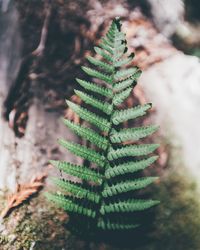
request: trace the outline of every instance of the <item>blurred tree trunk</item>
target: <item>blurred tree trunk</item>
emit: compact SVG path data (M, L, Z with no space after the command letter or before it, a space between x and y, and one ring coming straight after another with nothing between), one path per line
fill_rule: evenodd
M8 13L1 13L0 20L1 31L0 38L0 101L0 169L1 167L0 176L0 189L6 188L15 189L16 179L16 167L13 161L12 157L14 157L13 153L15 150L15 136L13 131L9 128L7 123L4 118L4 102L9 91L10 83L17 74L18 61L20 57L21 45L21 39L19 35L18 18L18 14L15 8L13 6ZM14 40L15 42L16 50L12 49Z
M8 109L9 103L14 103L14 99L21 90L21 94L30 98L29 94L29 89L26 88L22 90L20 84L16 85L16 81L20 69L19 66L23 59L21 54L22 40L20 36L18 13L14 5L7 12L2 14L0 18L0 26L2 27L0 37L0 111L0 190L7 189L13 191L15 190L17 183L24 183L30 181L33 177L42 172L47 171L48 160L58 158L67 159L68 154L57 147L57 139L64 136L67 132L66 129L59 119L60 115L56 112L50 112L46 111L41 101L40 97L41 93L36 80L30 80L28 71L24 73L26 81L32 81L32 85L26 85L30 88L34 88L34 92L39 92L38 96L33 98L30 104L30 107L27 112L23 109L19 111L15 105L11 106L11 110ZM27 116L26 131L21 131L24 135L19 137L14 128L18 111L22 115ZM25 66L28 66L27 61L25 61ZM24 130L22 126L20 130Z

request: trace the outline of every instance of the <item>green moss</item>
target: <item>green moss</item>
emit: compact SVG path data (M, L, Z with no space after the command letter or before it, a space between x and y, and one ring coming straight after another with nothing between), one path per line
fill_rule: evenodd
M161 201L160 205L157 208L154 223L154 229L151 233L150 237L151 241L148 245L137 249L144 250L200 250L200 208L199 189L196 182L189 172L189 169L185 167L180 156L181 156L181 149L170 146L170 152L168 165L165 170L164 170L159 183L153 187L154 199L155 197Z
M5 245L5 244L9 243L9 238L7 236L1 235L0 236L0 243L1 245Z
M154 224L155 230L152 234L153 243L145 249L152 250L156 249L173 250L199 250L200 242L199 233L200 235L200 204L198 198L198 194L196 190L196 186L194 182L190 181L185 175L181 174L176 171L173 171L168 174L161 180L162 184L155 189L156 197L159 196L161 203L157 210L157 213Z
M69 233L64 228L64 222L67 221L66 213L48 204L42 194L38 197L32 199L31 201L18 208L5 219L4 224L5 228L3 231L3 235L0 236L0 240L1 244L0 249L7 250L14 250L39 249L37 250L46 249L61 249L65 245L65 241L69 238Z
M128 247L116 247L98 243L90 243L79 240L68 232L65 228L67 221L67 216L65 212L53 206L47 202L42 193L41 195L32 199L27 203L20 207L14 210L4 222L5 229L0 232L0 250L26 250L30 249L39 250L57 250L66 249L70 250L83 249L97 249L112 250L116 249L153 250L199 250L200 242L199 233L200 235L200 209L199 196L195 182L192 181L192 178L180 162L179 154L172 156L168 166L163 172L160 182L153 186L152 192L155 198L161 200L161 204L157 207L153 224L153 228L149 234L147 234L148 242L139 247L135 244ZM0 207L4 203L1 198ZM142 236L142 242L146 236ZM123 239L119 240L123 243Z

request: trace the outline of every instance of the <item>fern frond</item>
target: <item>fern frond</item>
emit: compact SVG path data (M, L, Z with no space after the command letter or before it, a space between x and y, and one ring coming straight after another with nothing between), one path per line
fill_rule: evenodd
M132 53L126 58L124 58L115 62L114 66L116 67L120 67L124 65L127 65L132 62L132 61L134 57L134 53Z
M141 144L140 139L147 137L157 130L157 126L145 126L129 128L123 128L124 122L144 116L151 107L151 104L140 105L121 110L121 105L129 96L138 79L141 74L141 70L137 67L131 64L134 54L128 54L127 43L125 35L121 30L121 23L119 18L115 18L105 36L101 40L99 47L93 48L97 54L95 57L90 56L86 57L93 68L83 66L82 69L89 77L95 79L87 81L83 79L75 78L82 88L82 90L75 90L75 94L83 101L80 105L67 100L68 107L84 121L84 125L77 124L67 119L64 120L65 125L77 135L86 141L86 146L73 142L60 139L59 143L75 155L85 160L82 166L63 161L50 161L54 166L65 173L64 177L54 179L53 181L60 189L59 193L55 194L47 194L48 198L71 214L75 213L70 220L74 223L74 227L79 226L87 231L91 228L91 232L98 232L102 230L132 230L140 225L139 218L135 219L136 212L141 212L158 204L158 201L149 199L133 199L140 196L140 192L136 194L136 190L142 190L155 181L158 177L137 177L144 176L137 172L144 170L157 160L158 156L148 156L158 148L159 144ZM130 145L124 145L124 142L130 142ZM79 183L75 182L76 178L79 178ZM78 222L83 219L82 225ZM69 226L73 226L72 222Z
M71 152L78 156L96 164L101 167L104 167L105 157L102 155L98 153L94 150L89 148L82 145L71 142L69 142L61 139L57 142L59 142L59 144L66 148Z
M102 205L100 211L103 216L105 213L128 212L142 211L146 209L156 205L160 203L159 201L155 200L140 200L133 199L131 200L120 202L113 203L106 205Z
M109 73L113 73L114 71L114 67L111 65L107 63L101 61L97 59L90 56L87 57L87 58L89 62L98 67L103 69L104 70Z
M80 106L70 101L66 101L69 107L82 118L82 119L87 121L94 125L103 131L108 132L110 128L111 125L109 121L106 119L94 114L94 113L87 110L88 109L83 108Z
M94 92L106 97L111 98L113 97L113 94L111 89L99 86L94 83L85 81L86 80L83 80L76 78L76 80L81 86L87 90Z
M115 42L116 49L115 50L115 55L113 56L114 58L114 62L115 62L122 58L125 53L126 53L127 49L126 44L124 43L121 44L121 40L119 39L120 40L116 40L119 42Z
M114 185L108 186L105 187L102 193L103 197L107 197L116 195L130 191L132 191L136 190L141 189L147 186L153 182L158 178L156 177L147 177L143 178L139 178L135 180L130 181L126 181L119 183L118 183Z
M115 75L114 74L114 79L117 81L123 80L125 77L125 79L135 74L138 70L137 66L136 68L135 66L134 68L124 69L120 71L117 71Z
M149 104L141 105L136 106L136 107L123 110L117 111L115 111L113 115L112 122L116 125L117 125L128 120L137 118L138 117L145 115L147 110L151 108L153 106L150 103Z
M114 37L113 33L112 32L111 34L112 30L109 30L106 35L107 39L112 43L114 43Z
M57 169L61 170L67 174L74 176L86 181L91 181L100 185L101 183L102 185L102 175L98 173L94 170L92 170L84 166L76 165L68 162L51 160L50 163L56 167Z
M137 228L137 227L141 225L138 224L128 224L116 223L116 222L114 223L108 220L105 222L102 220L101 219L98 223L98 227L101 229L106 230L128 230Z
M114 51L113 50L104 39L99 45L100 47L108 52L112 55L113 55Z
M121 92L117 94L116 93L113 99L113 104L116 106L122 103L130 94L132 90L132 87L128 88Z
M125 88L131 86L131 84L133 88L136 84L136 80L138 79L142 72L140 71L142 70L137 70L135 73L126 79L125 80L121 80L116 83L115 83L114 87L114 91L116 92L124 90Z
M115 37L115 43L120 42L120 44L128 43L126 41L126 37L125 33L121 32L117 32L117 37ZM117 51L118 47L118 46L116 46L115 48Z
M107 61L112 63L113 61L113 57L106 52L105 53L103 49L102 51L102 49L98 47L94 47L95 52L101 56Z
M108 145L108 140L104 137L100 135L93 130L74 123L66 119L64 119L64 124L72 130L78 135L86 139L98 147L104 150L106 150L106 149Z
M137 145L125 146L121 148L117 149L110 148L108 154L108 160L112 161L116 159L123 158L121 157L136 156L142 156L147 155L151 153L156 150L159 146L159 144L143 144L141 145Z
M104 38L102 38L102 43L100 43L110 47L112 50L114 45L112 44L114 43L111 43L108 39ZM101 45L100 46L101 48Z
M110 75L107 75L98 71L85 66L82 66L83 71L88 74L88 75L102 80L109 84L112 84L113 83L112 78Z
M120 81L115 84L113 88L115 92L118 92L122 91L128 87L133 86L134 84L134 79L133 81L132 77L129 78L125 80L121 81Z
M87 216L88 217L95 218L96 212L93 210L87 207L81 206L83 205L78 204L71 200L66 198L64 195L60 195L56 194L46 193L46 197L51 201L55 203L60 207L67 211L68 212L78 213L78 214Z
M94 192L91 191L87 189L82 187L76 183L71 183L70 181L62 180L59 179L54 177L55 178L51 178L54 184L55 184L59 187L65 191L74 195L75 197L83 199L86 199L93 202L98 203L100 198L100 196Z
M74 91L78 97L79 96L85 103L89 104L94 107L98 109L99 109L105 113L109 115L110 114L111 114L113 108L112 105L111 105L107 102L103 102L97 99L90 95L86 94L83 92L78 90L74 90Z
M112 143L119 143L131 140L133 141L137 141L138 140L154 133L158 128L158 126L147 126L145 127L139 127L127 129L122 129L119 131L117 131L113 129L111 130L111 134L110 138Z
M111 168L106 169L105 174L106 178L112 178L121 175L134 173L140 170L142 170L149 166L158 159L158 156L154 156L138 161L132 161L128 162L118 165L115 166Z

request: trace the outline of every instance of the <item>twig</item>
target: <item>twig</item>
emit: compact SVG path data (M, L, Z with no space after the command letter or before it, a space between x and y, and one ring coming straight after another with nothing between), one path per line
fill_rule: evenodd
M44 51L47 38L48 32L48 28L50 20L51 12L52 9L50 1L45 3L46 7L45 5L45 9L46 15L45 13L45 18L42 29L41 34L40 41L38 46L32 53L32 55L38 56L42 56Z

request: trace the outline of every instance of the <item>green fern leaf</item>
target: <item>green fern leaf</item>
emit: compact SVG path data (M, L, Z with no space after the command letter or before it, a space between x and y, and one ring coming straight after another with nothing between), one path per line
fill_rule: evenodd
M64 119L64 124L70 128L72 130L78 135L86 139L97 146L98 147L104 149L105 151L108 145L108 140L104 137L100 135L93 130L74 123L66 119Z
M92 69L88 67L82 66L83 71L89 75L91 76L102 80L109 84L112 84L113 80L112 82L112 77L109 75L104 74L98 71Z
M114 43L114 37L113 33L112 32L111 34L112 30L109 30L106 35L107 39L112 43Z
M126 69L120 70L122 71L117 71L115 75L114 74L114 79L117 81L123 80L125 77L125 79L135 74L138 70L138 68L136 67L128 69Z
M78 97L79 96L85 103L89 104L94 107L99 109L105 113L109 115L110 114L111 114L113 108L112 105L111 105L107 102L102 102L99 100L90 95L86 94L83 92L78 90L74 90L74 91Z
M144 144L142 145L135 145L127 146L117 149L110 148L108 154L108 160L110 160L110 161L124 157L133 156L142 156L147 155L151 153L160 146L158 145L160 144Z
M101 56L107 61L112 63L113 61L113 57L106 52L100 48L98 47L94 47L95 52Z
M113 73L114 71L114 67L111 65L101 61L90 56L87 57L87 58L89 62L96 66L98 66L98 67L103 69L104 70L109 73Z
M61 180L57 178L51 178L54 184L55 184L59 187L65 191L74 195L75 197L89 200L90 201L97 203L99 202L100 196L94 192L92 192L89 190L80 186L76 183L75 184L68 181Z
M127 65L132 62L132 61L134 57L134 53L132 53L126 58L124 58L120 60L116 61L114 65L116 66L114 67L120 67L124 65Z
M112 44L108 39L104 38L102 38L102 43L101 42L100 47L101 47L101 44L103 44L106 46L111 48L112 50L114 45L113 46L113 42ZM106 50L107 52L107 49ZM108 52L109 52L109 51L108 50Z
M86 167L77 165L67 162L55 161L51 160L50 163L60 170L61 170L67 174L74 176L86 181L91 181L100 185L101 183L102 185L102 175L98 173L94 170L92 170Z
M113 94L111 89L99 86L94 83L85 81L86 80L83 80L76 78L76 80L81 86L87 90L94 92L106 97L111 98L113 97Z
M128 230L137 228L140 225L138 224L126 224L118 223L114 223L108 220L105 222L102 220L101 219L98 223L98 227L101 229L106 230Z
M124 80L121 80L116 83L115 83L114 87L114 91L117 92L121 91L130 86L133 86L133 88L136 83L135 80L137 80L141 74L141 71L139 70L135 72L134 75L133 75L128 78Z
M112 168L110 168L106 169L105 174L106 178L112 178L121 175L127 174L134 173L140 170L142 170L149 166L150 165L158 159L158 156L154 156L138 161L133 161L127 162L123 164L117 165Z
M113 56L114 58L114 62L115 62L122 58L125 53L127 50L126 44L122 43L124 44L121 44L121 40L116 40L119 41L115 43L116 48L115 51L115 55Z
M113 104L117 106L118 105L122 103L130 94L132 90L132 87L128 88L121 92L115 95L113 99Z
M87 109L83 108L76 104L70 101L66 101L69 107L82 118L82 119L87 121L94 125L103 131L108 132L110 128L111 125L109 121L108 120L96 115L92 112L88 111Z
M120 45L125 43L126 45L126 37L125 33L121 32L118 32L117 30L117 37L115 37L115 45L116 43L115 50L119 49L118 48L117 44L118 46L118 42L121 42L119 43Z
M143 188L147 186L153 182L158 178L156 177L146 177L144 178L139 178L135 180L131 181L127 181L115 184L116 185L106 186L104 189L102 193L103 197L107 197L116 195L130 191L138 190L139 189Z
M76 80L82 88L82 90L75 90L75 94L83 101L79 105L67 100L68 106L84 121L84 125L77 124L67 119L63 120L66 126L82 139L87 146L77 143L60 139L59 143L75 155L84 159L83 166L63 161L50 161L55 167L66 174L64 178L54 178L53 182L59 189L59 193L47 194L48 199L64 209L71 215L71 222L70 226L79 227L86 231L97 232L104 230L130 230L138 227L141 223L129 218L135 218L136 212L141 212L154 206L160 202L149 199L136 199L136 190L143 190L158 178L149 176L137 177L142 175L136 172L141 171L148 167L156 161L157 156L148 156L158 148L158 144L141 144L140 140L152 134L157 130L157 126L139 126L131 128L123 128L123 123L131 119L135 119L144 116L151 107L151 104L140 105L125 109L120 109L120 105L128 98L134 87L138 78L141 74L141 70L132 64L134 53L128 54L127 43L125 35L121 30L121 23L119 18L115 18L105 36L101 40L99 47L95 47L94 50L98 55L94 57L88 56L87 58L94 68L94 69L84 66L82 68L89 78L94 78L93 82L77 78ZM123 142L130 142L130 145L124 145ZM79 179L79 183L71 180L76 180ZM83 220L82 224L79 222Z
M89 208L83 206L79 204L78 204L71 200L66 198L65 196L56 194L46 193L46 197L51 201L55 203L60 207L69 212L72 212L87 216L88 217L90 217L95 218L96 212L93 210Z
M117 82L114 86L114 88L113 86L115 92L119 92L122 91L128 87L133 86L134 84L134 79L133 81L132 77L131 77L127 79L122 81Z
M151 108L153 106L150 104L146 104L142 106L140 105L139 105L133 108L117 111L115 111L113 115L112 122L116 125L117 125L130 119L134 119L141 116L145 115L147 110Z
M71 142L70 142L63 140L60 139L59 142L59 144L66 148L71 152L78 156L88 160L89 161L97 164L98 166L103 167L104 167L105 157L102 155L98 153L92 149L86 147L82 145Z
M114 51L113 50L106 42L102 41L99 45L101 48L105 50L112 55L113 55Z
M148 126L144 127L139 127L127 129L123 129L119 131L119 132L113 129L112 129L111 133L111 137L110 138L112 143L119 143L131 140L134 141L136 141L149 135L155 132L158 128L158 126Z
M102 205L101 209L100 210L101 214L104 215L106 213L126 212L129 212L142 211L146 209L156 205L160 203L159 201L155 200L137 200L131 199L133 200L130 200L123 202L112 203L107 205Z

